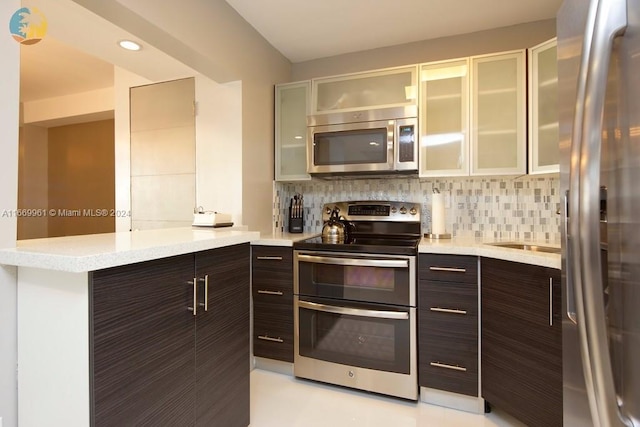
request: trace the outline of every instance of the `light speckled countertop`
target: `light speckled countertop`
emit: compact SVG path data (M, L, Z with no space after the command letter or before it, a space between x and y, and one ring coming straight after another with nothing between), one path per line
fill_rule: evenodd
M85 272L188 253L211 249L254 241L259 238L259 233L243 230L183 227L179 228L98 234L27 240L19 241L16 248L0 249L0 264L22 267L29 267L74 272Z
M492 246L496 241L478 238L459 238L439 240L431 240L427 238L422 238L418 249L420 253L467 255L486 257L558 269L561 269L561 254L540 252ZM287 233L279 233L270 235L265 235L251 242L252 245L283 246L292 246L294 242L320 235L317 233L305 233L301 234ZM523 243L531 245L549 246L559 248L559 243L520 241L516 243Z
M480 239L472 238L460 238L437 240L431 240L427 238L423 238L420 243L418 248L420 253L446 254L463 255L469 255L500 259L510 261L552 268L561 269L561 255L555 253L541 252L495 246L491 245L495 240ZM559 248L559 244L544 242L520 241L516 243L534 245L547 246ZM515 242L511 240L507 242Z
M248 242L254 245L280 246L291 247L294 242L319 235L319 233L281 233L262 235L257 232L242 230L184 227L180 228L99 234L19 241L16 248L0 249L0 264L75 272L92 271L117 266ZM439 241L422 238L418 248L420 253L469 255L494 258L559 269L561 268L561 254L529 251L492 246L493 241L470 238L457 238ZM531 244L559 247L559 245L542 242L525 242Z
M320 233L299 233L277 232L279 233L264 235L260 234L260 238L251 242L252 245L281 246L292 246L294 242L307 239L320 235Z

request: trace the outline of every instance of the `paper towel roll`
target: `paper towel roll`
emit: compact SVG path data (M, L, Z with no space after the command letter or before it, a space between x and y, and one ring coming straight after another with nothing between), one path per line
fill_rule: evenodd
M435 235L445 234L445 216L444 199L443 194L439 193L433 193L432 196L432 203L431 218L432 222L431 233Z

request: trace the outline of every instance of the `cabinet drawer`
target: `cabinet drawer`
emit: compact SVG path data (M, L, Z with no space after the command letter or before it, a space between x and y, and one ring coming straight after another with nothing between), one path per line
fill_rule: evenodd
M420 280L418 292L419 294L419 308L421 312L430 313L436 318L448 319L448 318L461 316L469 318L477 319L478 309L478 297L477 284L465 283L443 282Z
M283 361L293 363L294 359L294 347L292 339L287 339L281 336L275 335L265 335L258 333L254 333L253 340L253 350L254 356Z
M254 301L262 301L269 303L292 304L293 298L293 294L292 290L285 286L279 286L273 283L261 284L260 283L256 284L254 283L252 287L252 295Z
M256 246L252 246L252 287L255 295L258 291L276 293L280 293L291 295L293 291L293 263L292 248L286 247Z
M457 336L447 335L446 331L432 331L426 334L421 333L421 356L419 362L419 382L421 386L428 387L473 396L478 396L478 363L477 340L473 339L459 338Z
M252 246L252 269L263 271L273 271L282 272L287 271L292 272L293 268L293 251L291 247L267 246Z
M254 316L253 347L255 356L263 357L291 362L293 362L293 303L288 305L267 303L258 301L254 301Z
M468 283L477 283L478 268L477 270L478 258L473 256L420 254L419 259L419 279L423 280Z

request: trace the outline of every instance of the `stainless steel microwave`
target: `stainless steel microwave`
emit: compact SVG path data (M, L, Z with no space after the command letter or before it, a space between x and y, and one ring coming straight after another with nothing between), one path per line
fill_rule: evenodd
M366 174L389 173L410 173L418 171L417 118L405 118L399 119L314 126L308 127L307 142L307 156L308 174L326 174L359 173Z

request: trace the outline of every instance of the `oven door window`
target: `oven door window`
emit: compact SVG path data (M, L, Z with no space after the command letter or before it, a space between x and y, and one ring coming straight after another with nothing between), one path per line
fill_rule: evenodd
M416 309L405 308L401 310L396 307L354 304L344 305L332 300L311 299L298 302L299 336L299 355L328 362L390 372L410 374L410 331L411 311Z
M298 255L298 294L304 295L362 301L386 304L411 305L411 288L413 263L409 257L396 259L378 258L369 257L363 258Z
M381 128L348 130L332 132L316 132L313 137L314 165L319 166L389 164L392 160L387 149L388 130L385 126Z

